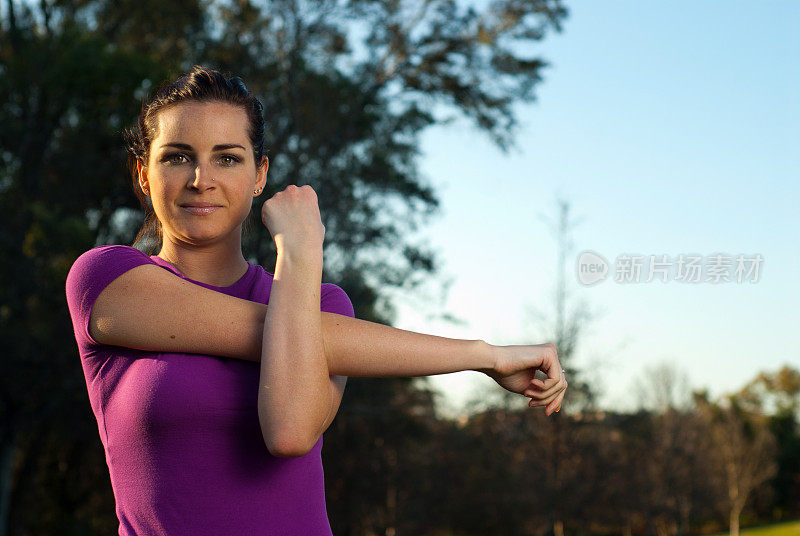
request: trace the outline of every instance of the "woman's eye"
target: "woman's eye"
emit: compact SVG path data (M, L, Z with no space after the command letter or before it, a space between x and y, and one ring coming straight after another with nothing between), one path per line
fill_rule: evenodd
M241 160L237 157L233 155L222 155L220 159L225 160L227 159L228 163L224 163L224 165L231 166L240 161Z
M170 164L175 163L181 163L179 162L175 162L174 159L177 158L185 158L184 154L178 153L173 153L175 154L167 155L164 159L164 161L170 163Z

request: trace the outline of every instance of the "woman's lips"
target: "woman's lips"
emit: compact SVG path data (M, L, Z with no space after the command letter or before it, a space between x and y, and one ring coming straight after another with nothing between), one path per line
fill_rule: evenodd
M221 207L217 206L207 207L185 206L181 206L184 210L194 215L206 215L212 213Z

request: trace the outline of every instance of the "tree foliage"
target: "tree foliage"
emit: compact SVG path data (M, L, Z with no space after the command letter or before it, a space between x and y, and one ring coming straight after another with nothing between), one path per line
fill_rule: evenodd
M326 230L325 277L347 290L361 319L392 323L390 289L412 290L437 275L437 256L412 235L439 206L435 188L418 170L419 136L429 126L463 115L502 149L512 145L515 131L513 104L531 101L547 61L521 53L561 25L567 10L556 0L495 0L479 10L448 0L272 2L57 0L24 3L7 0L0 21L0 257L0 335L6 348L0 371L0 535L38 533L110 534L118 529L108 472L89 405L64 297L64 278L75 257L95 244L129 243L142 220L126 169L120 129L133 121L147 92L199 62L240 75L264 103L269 130L270 175L266 197L290 184L310 184L317 190ZM727 521L715 507L730 501L730 482L742 482L746 471L728 471L739 459L719 446L726 442L760 459L759 477L749 479L750 516L774 506L796 517L800 487L797 370L762 374L737 397L738 413L702 395L691 408L667 403L658 411L619 414L594 411L588 385L582 410L547 418L531 408L490 408L458 423L436 419L430 390L413 388L409 379L350 379L339 415L325 436L323 452L330 519L336 534L539 534L548 529L567 533L686 534ZM559 309L553 333L571 357L587 318ZM248 257L269 268L275 252L266 229L256 224L244 243ZM773 460L780 469L770 480Z
M176 2L89 0L44 0L37 3L6 1L0 22L0 222L3 257L0 261L0 333L6 352L1 371L2 452L0 474L0 532L114 531L107 474L97 469L103 458L88 404L64 296L64 279L75 257L93 246L108 243L130 244L142 218L127 172L121 130L135 120L142 98L198 62L241 76L264 103L271 163L265 198L289 184L311 184L317 192L326 229L325 279L346 288L361 319L392 323L391 289L411 291L437 275L438 262L434 253L412 234L439 206L434 187L417 169L419 133L443 120L442 109L468 118L503 149L511 145L514 135L513 103L531 101L546 61L521 55L521 49L543 38L549 29L559 30L567 10L557 1L495 1L481 11L447 0L415 2L316 1L279 0L265 3L180 0ZM265 228L257 224L244 242L246 256L270 269L275 251ZM384 394L355 386L349 393L362 403L392 415ZM384 382L393 396L408 396L409 381L400 378ZM51 515L40 515L37 505L46 505Z

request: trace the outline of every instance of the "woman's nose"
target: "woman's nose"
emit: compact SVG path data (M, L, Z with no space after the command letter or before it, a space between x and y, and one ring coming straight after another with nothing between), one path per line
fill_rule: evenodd
M189 187L203 190L211 186L214 186L214 170L210 164L201 162L196 165L192 179L189 184Z

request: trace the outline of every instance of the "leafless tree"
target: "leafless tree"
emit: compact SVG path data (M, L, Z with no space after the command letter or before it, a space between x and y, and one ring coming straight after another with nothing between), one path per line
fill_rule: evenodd
M673 362L665 360L659 363L645 368L645 373L634 382L634 388L640 408L661 414L669 410L677 410L682 411L689 410L692 406L692 398L688 375Z
M710 402L706 394L696 394L695 398L698 408L708 427L707 444L718 456L718 470L727 491L725 505L729 514L730 532L731 536L738 536L740 516L752 492L774 476L777 471L776 455L777 447L775 438L768 428L765 416L745 411L735 395L728 396L725 404Z

